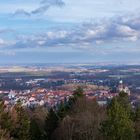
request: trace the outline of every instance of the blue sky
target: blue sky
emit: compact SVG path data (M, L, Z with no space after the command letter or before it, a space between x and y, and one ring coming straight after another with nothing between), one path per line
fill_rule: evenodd
M1 0L0 3L0 63L70 63L76 62L76 63L113 62L140 62L140 0L5 0Z

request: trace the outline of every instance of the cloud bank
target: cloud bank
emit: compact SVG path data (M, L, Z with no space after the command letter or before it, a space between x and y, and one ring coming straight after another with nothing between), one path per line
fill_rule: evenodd
M135 15L131 17L128 17L124 16L106 20L103 20L97 23L85 23L75 27L76 28L68 29L58 29L54 31L45 31L39 34L30 35L30 36L25 35L17 37L17 41L16 42L11 48L17 48L15 49L25 48L48 47L61 47L61 46L65 47L69 46L70 47L81 48L85 48L90 49L96 46L103 46L106 44L114 43L115 44L123 42L130 42L134 43L139 41L140 37L140 17Z

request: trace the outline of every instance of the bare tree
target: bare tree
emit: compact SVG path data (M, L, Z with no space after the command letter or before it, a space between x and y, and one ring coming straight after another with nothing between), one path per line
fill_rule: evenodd
M72 108L70 112L69 111L69 116L66 116L60 124L58 129L56 130L55 135L57 140L61 139L62 140L99 140L99 132L100 124L105 118L105 109L104 109L97 104L96 101L90 100L85 97L78 99L74 106Z

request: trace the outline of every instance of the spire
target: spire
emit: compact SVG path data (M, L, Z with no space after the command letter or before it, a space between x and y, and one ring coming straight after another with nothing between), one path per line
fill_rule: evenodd
M120 79L119 84L123 84L123 80L121 80Z

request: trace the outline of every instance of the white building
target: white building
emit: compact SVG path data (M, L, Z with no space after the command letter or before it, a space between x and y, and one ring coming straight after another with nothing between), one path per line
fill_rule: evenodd
M125 85L124 86L122 79L119 83L119 87L118 88L119 92L124 92L128 94L130 97L130 93L131 93L129 88Z

